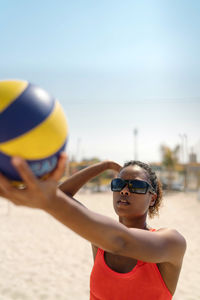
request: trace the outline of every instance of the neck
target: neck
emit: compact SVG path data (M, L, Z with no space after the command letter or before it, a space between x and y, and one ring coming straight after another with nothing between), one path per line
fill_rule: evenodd
M149 227L146 222L146 215L144 216L133 219L131 218L132 219L127 218L119 217L119 222L126 226L126 227L131 228L135 228L147 230L149 229Z

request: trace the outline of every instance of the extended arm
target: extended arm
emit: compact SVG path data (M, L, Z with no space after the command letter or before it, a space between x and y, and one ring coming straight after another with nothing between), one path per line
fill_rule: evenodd
M99 163L98 163L83 169L79 171L71 176L64 182L59 186L60 190L64 192L66 194L72 196L74 196L79 189L86 183L93 178L106 170L110 169L119 172L121 168L122 167L118 164L114 162L110 161L104 161Z
M103 249L109 252L124 256L131 257L136 259L154 263L170 262L174 264L178 264L181 263L186 246L184 238L175 230L164 229L157 232L151 232L139 229L130 229L118 222L108 217L98 214L79 205L69 197L65 195L60 191L57 191L56 200L52 206L46 209L46 211L59 221L81 236L89 241L94 245Z
M93 212L78 204L60 190L56 188L56 182L62 170L62 163L60 163L55 173L45 182L38 181L31 172L25 162L18 159L14 164L26 184L27 188L22 191L14 189L6 178L0 175L0 196L6 197L15 204L27 206L34 208L41 208L50 214L59 221L81 236L89 241L93 244L115 254L134 258L140 260L156 263L167 262L180 265L185 251L186 245L184 238L179 233L174 230L161 230L156 233L138 229L130 229L112 219Z

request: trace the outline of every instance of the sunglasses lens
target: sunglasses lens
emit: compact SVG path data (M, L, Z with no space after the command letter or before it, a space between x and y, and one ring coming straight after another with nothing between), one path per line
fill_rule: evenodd
M123 189L126 184L123 180L119 178L116 178L112 180L111 183L111 190L115 192L119 192Z
M114 192L119 192L128 184L129 191L132 193L141 194L146 194L150 185L146 182L141 180L128 180L126 181L120 178L116 178L111 181L111 190Z
M132 180L134 181L129 181L129 186L130 192L140 194L146 194L149 184L144 181L136 180Z

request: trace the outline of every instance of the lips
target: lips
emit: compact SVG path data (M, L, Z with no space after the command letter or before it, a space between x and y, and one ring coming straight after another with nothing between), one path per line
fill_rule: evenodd
M118 205L129 205L130 204L128 200L126 200L128 199L124 197L120 197L120 198L117 202Z

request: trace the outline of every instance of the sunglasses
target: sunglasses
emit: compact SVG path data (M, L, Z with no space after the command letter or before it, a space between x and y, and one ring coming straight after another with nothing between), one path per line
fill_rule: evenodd
M116 178L111 181L111 190L114 192L119 192L124 189L125 186L128 185L128 190L129 188L130 193L142 194L146 194L147 192L148 191L155 194L155 190L153 188L148 182L140 180L124 180L120 178Z

